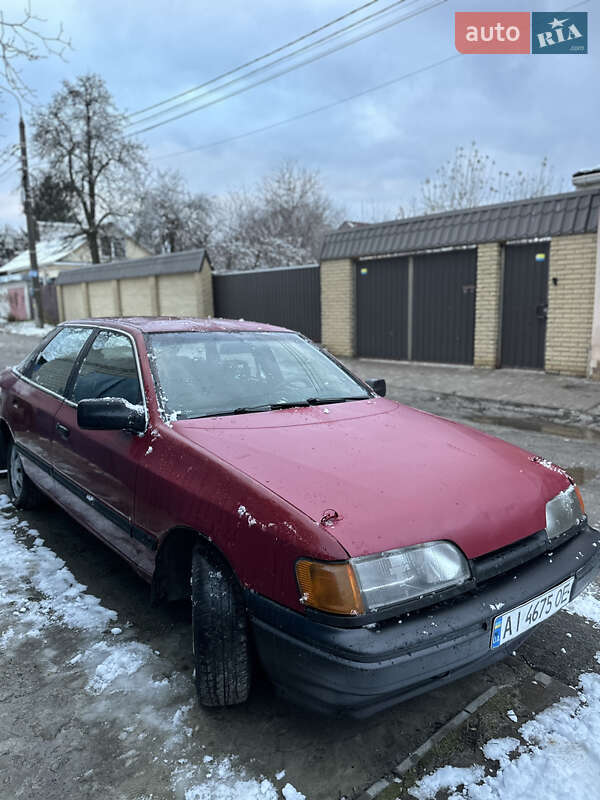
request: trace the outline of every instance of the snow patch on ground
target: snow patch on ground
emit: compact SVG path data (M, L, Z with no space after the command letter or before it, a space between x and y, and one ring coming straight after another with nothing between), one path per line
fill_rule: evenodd
M562 699L519 727L520 740L512 737L491 740L482 748L485 758L492 762L499 762L499 769L495 772L495 764L489 764L487 771L477 765L467 769L445 766L424 777L408 793L419 800L433 800L441 789L449 791L449 800L522 800L563 800L565 793L574 798L597 797L597 788L600 777L600 675L586 672L580 676L577 696ZM581 615L600 626L600 603L589 588L566 608L569 613Z
M32 637L45 639L52 625L76 631L78 652L62 664L62 669L81 674L89 702L86 713L91 720L100 720L117 728L126 766L133 765L136 759L160 761L169 768L174 796L188 800L279 800L281 795L269 779L252 777L233 755L217 760L207 753L194 735L195 696L188 677L178 672L170 672L159 652L131 637L131 632L114 626L118 614L102 606L99 599L87 593L87 588L76 580L63 561L45 545L37 531L30 529L26 521L20 521L8 497L0 494L0 652L10 652L17 658L20 645ZM285 800L305 800L304 796L289 783L281 790Z
M595 627L600 625L600 600L595 596L591 587L588 587L564 609L567 613L580 615L593 622Z
M14 322L8 323L2 326L1 330L3 333L14 334L25 336L36 336L41 338L54 329L54 326L50 325L45 325L42 327L37 327L33 321L24 321L22 322Z

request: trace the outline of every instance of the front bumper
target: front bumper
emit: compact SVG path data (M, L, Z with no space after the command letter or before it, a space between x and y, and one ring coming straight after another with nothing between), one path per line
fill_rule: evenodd
M551 554L542 555L516 569L488 581L481 587L444 603L383 622L375 628L343 628L318 622L253 593L248 595L248 607L258 654L270 678L284 694L303 705L325 713L341 712L355 716L367 716L400 701L457 679L501 659L516 648L531 631L495 650L490 649L491 625L500 607L509 610L575 575L571 599L577 596L600 571L600 533L587 526L581 532Z

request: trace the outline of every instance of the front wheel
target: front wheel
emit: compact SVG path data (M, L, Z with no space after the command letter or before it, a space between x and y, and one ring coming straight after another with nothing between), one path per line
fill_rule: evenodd
M20 455L12 441L9 447L7 472L8 474L8 482L13 504L20 509L33 509L39 506L44 496L25 473Z
M192 600L192 621L196 687L200 704L206 706L228 706L243 703L248 697L251 680L251 667L246 613L241 590L229 568L215 558L208 556L199 542L193 549L191 582Z

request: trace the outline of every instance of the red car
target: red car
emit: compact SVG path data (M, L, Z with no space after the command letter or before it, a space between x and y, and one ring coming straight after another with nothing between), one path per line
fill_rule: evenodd
M226 705L243 702L249 693L254 652L279 689L316 709L366 714L484 667L514 649L533 627L577 596L599 571L600 535L588 525L579 491L564 471L516 447L472 429L387 400L384 381L363 382L300 334L272 326L221 320L131 318L83 320L59 325L22 364L1 373L1 453L16 506L29 509L46 494L126 559L150 583L153 600L189 598L191 589L196 684L201 704Z

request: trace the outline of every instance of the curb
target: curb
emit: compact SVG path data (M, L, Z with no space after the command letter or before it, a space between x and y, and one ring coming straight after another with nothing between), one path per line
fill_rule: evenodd
M391 772L397 778L401 778L404 774L417 765L427 753L449 733L459 727L472 715L506 686L493 686L478 696L469 703L456 715L434 733L400 763L392 768ZM393 778L383 777L362 791L354 800L374 800L385 790L395 782ZM542 672L535 672L534 677L542 686L547 686L553 681L550 676Z

